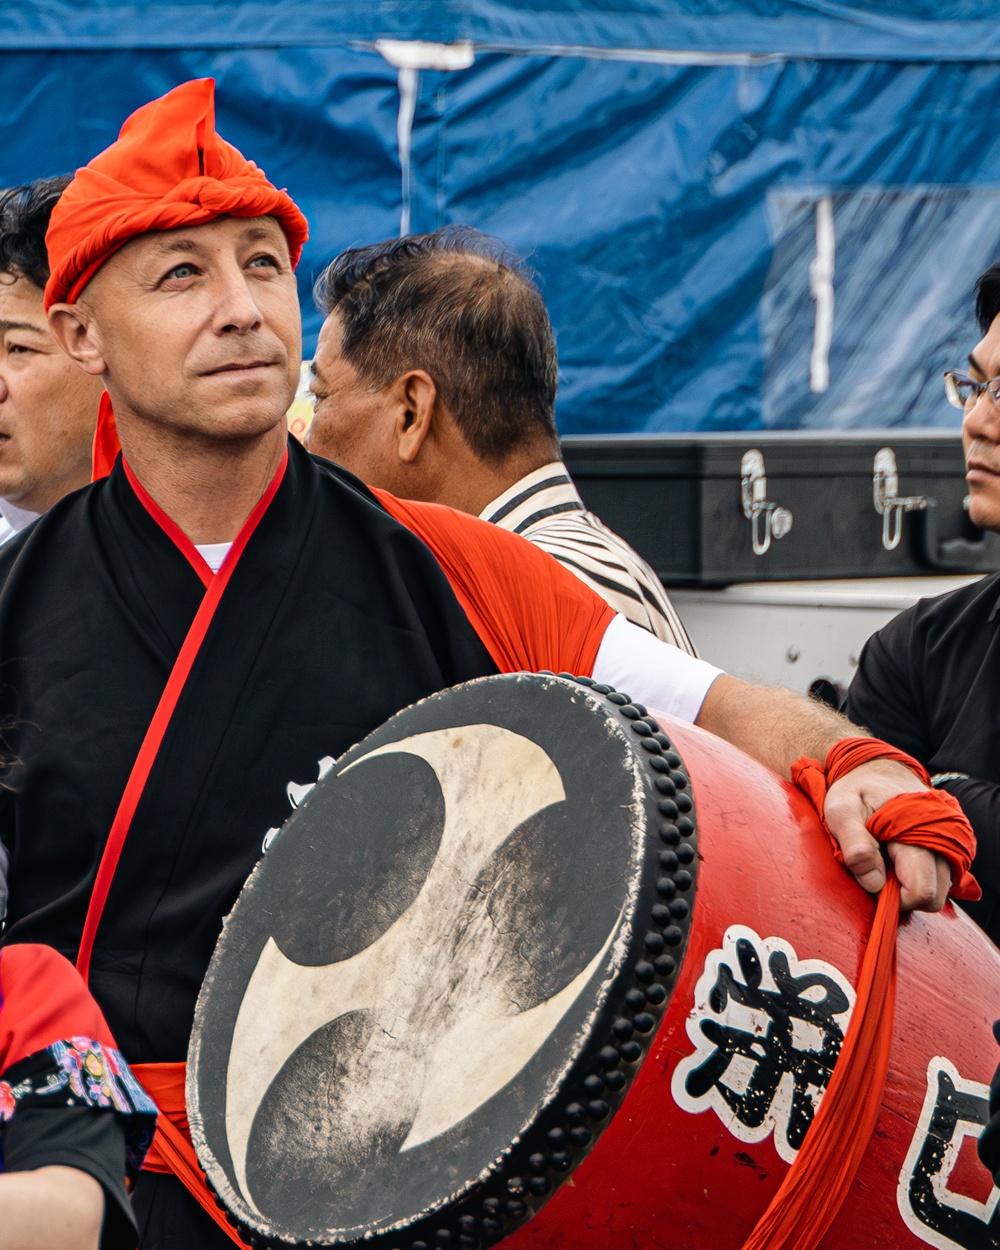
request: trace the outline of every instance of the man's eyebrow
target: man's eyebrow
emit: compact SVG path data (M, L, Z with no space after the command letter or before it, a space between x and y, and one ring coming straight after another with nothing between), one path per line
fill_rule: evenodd
M46 327L44 324L21 320L9 319L0 319L0 333L5 333L11 331L30 331L42 334L46 333Z
M987 372L980 364L975 357L974 353L970 353L967 358L969 365L985 378L988 376Z
M252 225L247 228L244 233L244 237L248 239L254 240L275 239L274 231L263 225Z
M158 240L158 248L161 252L172 253L191 253L199 250L198 240L189 236L184 235ZM251 224L243 232L243 238L248 241L271 240L275 238L274 232L263 225L257 224Z
M166 238L158 240L157 246L160 251L169 253L178 252L193 252L198 250L198 244L196 240L180 236L182 237Z

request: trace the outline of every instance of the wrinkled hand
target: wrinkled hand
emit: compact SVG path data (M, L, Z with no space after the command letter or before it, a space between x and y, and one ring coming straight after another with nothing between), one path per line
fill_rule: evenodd
M868 892L877 894L884 886L886 877L881 844L865 829L866 822L883 803L897 795L927 789L903 764L888 760L874 760L853 770L829 788L825 802L824 816L828 827L840 846L845 865ZM939 911L944 904L951 881L950 867L942 857L921 848L890 841L884 845L901 886L901 910Z

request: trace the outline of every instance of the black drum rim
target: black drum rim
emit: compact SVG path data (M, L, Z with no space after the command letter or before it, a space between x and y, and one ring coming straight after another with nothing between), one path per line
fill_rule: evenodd
M571 1077L520 1138L483 1170L420 1217L353 1237L307 1242L277 1234L233 1213L232 1206L246 1206L217 1164L204 1135L197 1109L198 1060L194 1047L188 1071L188 1104L194 1142L217 1204L244 1243L257 1247L366 1245L381 1250L475 1250L498 1243L529 1221L590 1154L620 1109L656 1039L672 996L691 934L699 863L696 807L690 778L677 747L646 708L622 693L589 677L544 672L518 675L571 684L594 696L633 746L641 777L649 831L647 856L656 862L655 872L646 871L635 904L632 935L614 991L601 1013L600 1026L570 1063ZM468 686L511 679L507 676L480 678ZM200 997L195 1028L203 1004Z

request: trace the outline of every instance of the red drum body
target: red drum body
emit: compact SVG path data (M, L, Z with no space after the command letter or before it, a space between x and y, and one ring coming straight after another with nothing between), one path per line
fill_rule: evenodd
M740 1250L786 1173L796 1147L794 1082L809 1080L808 1052L821 1048L822 1028L792 1014L837 986L855 986L875 905L834 859L809 800L741 752L698 729L661 718L690 775L697 813L699 864L692 936L663 1023L623 1106L574 1176L526 1226L507 1241L512 1250L623 1250L693 1246ZM987 1118L988 1087L999 1056L990 1025L1000 1013L1000 951L950 902L940 915L911 914L900 922L894 1040L880 1119L853 1186L821 1246L826 1250L882 1250L886 1247L1000 1247L1000 1193L976 1156L976 1137ZM764 970L775 955L785 954L792 979L780 988Z
M224 930L198 1005L188 1067L188 1107L195 1147L221 1203L252 1246L365 1245L382 1250L478 1250L501 1241L512 1250L740 1250L798 1153L840 1053L875 904L837 862L810 801L738 750L696 729L664 720L593 681L525 675L472 682L405 710L330 767L255 871ZM877 1126L847 1199L821 1244L827 1250L1000 1247L1000 1194L974 1154L997 1052L990 1025L1000 1011L1000 952L950 903L940 915L912 914L900 923L894 1043Z

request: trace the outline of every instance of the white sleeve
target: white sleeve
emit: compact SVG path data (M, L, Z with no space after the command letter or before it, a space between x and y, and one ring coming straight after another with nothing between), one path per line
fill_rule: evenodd
M609 625L601 642L591 675L598 683L610 685L650 708L688 723L695 723L710 686L723 671L663 641L618 614Z

